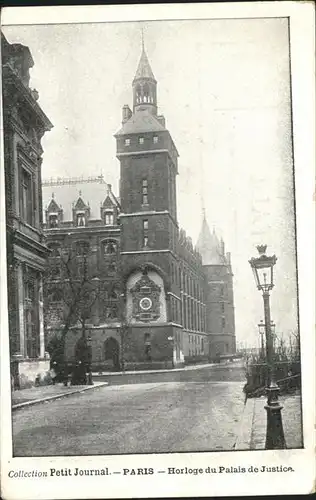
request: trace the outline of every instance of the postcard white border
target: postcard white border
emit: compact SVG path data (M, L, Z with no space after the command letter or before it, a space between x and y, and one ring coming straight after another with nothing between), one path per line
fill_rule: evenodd
M12 458L9 363L8 326L6 311L6 283L1 279L1 467L2 497L8 500L33 499L100 498L187 497L208 496L265 495L307 493L314 491L315 450L315 330L315 289L314 285L315 267L315 198L314 190L315 174L315 47L314 4L310 2L271 2L250 3L133 5L119 6L33 7L9 7L2 10L1 25L139 21L144 20L289 17L290 29L294 148L296 201L300 330L301 334L303 419L305 448L301 450L236 452L189 453L179 454L36 458ZM29 469L49 470L50 466L58 468L80 467L85 468L98 468L107 467L117 470L124 468L151 467L157 469L171 467L184 467L205 468L209 466L223 465L227 467L273 465L293 466L294 472L265 474L253 473L182 475L114 476L74 479L66 478L8 479L9 470ZM5 260L4 161L1 154L0 214L1 228L0 269L2 278L6 274ZM3 134L1 125L1 142Z

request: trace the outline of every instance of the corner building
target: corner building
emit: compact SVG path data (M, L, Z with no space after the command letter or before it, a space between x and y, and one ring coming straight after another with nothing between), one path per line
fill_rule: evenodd
M33 383L37 377L48 369L49 363L45 356L43 305L43 274L45 270L48 253L42 227L42 204L41 171L43 149L41 145L41 140L45 133L53 128L51 122L38 104L39 95L36 89L31 89L29 85L30 77L30 69L35 65L29 48L18 43L11 44L1 33L4 148L4 160L6 203L6 231L9 331L11 372L15 388L20 388Z
M117 149L117 157L120 163L120 195L117 211L118 222L116 236L119 246L119 272L117 279L120 284L120 324L125 323L124 346L119 338L110 332L111 325L93 325L91 332L93 353L101 352L105 359L109 358L103 345L109 342L109 334L124 353L125 364L158 364L174 366L196 360L209 359L216 353L234 353L234 321L227 321L223 332L223 321L218 321L212 316L228 314L228 309L219 312L213 303L218 300L217 291L210 286L210 282L229 281L232 289L232 275L230 265L225 261L215 265L204 264L201 253L193 246L192 241L179 226L177 218L176 179L178 172L178 151L167 128L164 116L158 114L157 99L157 83L150 66L144 47L133 83L133 108L123 105L121 129L115 134ZM211 242L203 234L209 230L205 219L199 240L207 245ZM50 243L58 233L58 228L51 230L48 226L46 233ZM55 200L58 204L58 186L54 186ZM81 231L74 219L71 223L77 226L78 239ZM52 214L48 209L46 216L48 221ZM218 253L219 248L206 249ZM59 211L58 205L54 209L55 213ZM76 200L68 200L69 205ZM233 314L233 304L229 314ZM102 335L96 331L102 329Z

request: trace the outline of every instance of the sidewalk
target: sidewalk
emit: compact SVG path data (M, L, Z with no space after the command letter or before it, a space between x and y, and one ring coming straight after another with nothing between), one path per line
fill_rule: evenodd
M145 374L154 373L165 373L169 372L174 373L172 372L187 371L196 370L211 367L221 367L229 365L234 366L232 365L237 365L237 361L233 362L223 361L220 363L210 363L191 365L186 365L182 367L176 368L163 369L145 370L131 370L112 372L92 372L93 377L104 376L129 375Z
M266 426L267 413L265 409L266 401L266 396L258 398L249 398L246 403L243 414L242 421L235 447L236 450L265 450ZM301 421L301 394L295 394L293 395L287 395L279 397L280 402L283 407L282 412L282 420L287 449L296 448L301 448L303 444L302 442Z
M67 387L62 384L49 385L47 386L33 387L28 389L16 390L12 392L12 410L16 410L27 406L68 396L74 394L84 392L88 390L99 388L108 385L108 382L98 382L94 381L94 385L67 386Z

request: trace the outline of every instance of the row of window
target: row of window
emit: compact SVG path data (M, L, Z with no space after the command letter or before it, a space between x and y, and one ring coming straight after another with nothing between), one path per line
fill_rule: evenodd
M196 335L189 335L188 338L189 344L193 344L200 345L203 347L204 350L204 338L200 336Z
M90 250L90 246L89 242L81 241L75 243L73 247L74 251L77 256L85 256L89 254ZM117 254L118 248L118 244L113 241L107 241L102 243L103 254L108 255L113 255ZM52 243L48 245L48 246L51 251L51 257L60 257L61 253L61 246L57 243Z
M143 145L145 141L145 138L142 136L141 136L137 138L138 140L138 144ZM154 144L157 144L159 140L159 137L157 136L153 136L152 140ZM130 138L126 138L125 141L125 146L130 146L131 144L131 140Z
M87 225L88 219L85 213L81 212L80 213L76 213L75 220L75 226L78 227L84 227ZM115 221L114 218L114 211L112 210L108 210L104 212L103 219L104 224L108 226L113 226ZM58 228L59 224L58 214L49 214L48 217L48 228Z

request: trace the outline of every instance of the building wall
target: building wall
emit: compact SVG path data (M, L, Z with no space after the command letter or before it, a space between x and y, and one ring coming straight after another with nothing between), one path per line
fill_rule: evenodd
M233 277L230 265L211 265L203 267L208 283L206 296L207 308L207 325L208 331L212 334L210 337L210 355L223 354L234 354L236 351L235 330L234 311L233 284Z
M29 87L29 70L34 63L28 47L18 44L9 44L1 34L2 52L3 99L4 148L6 202L8 293L10 351L16 367L15 372L17 378L15 386L27 384L28 375L36 371L36 365L40 372L45 365L44 356L45 351L44 340L42 278L46 263L47 251L41 227L41 208L42 204L41 181L42 148L41 139L45 132L51 129L52 125L37 103L38 93ZM22 379L19 375L19 363L24 374ZM33 368L28 370L27 363ZM30 380L35 378L30 375Z

